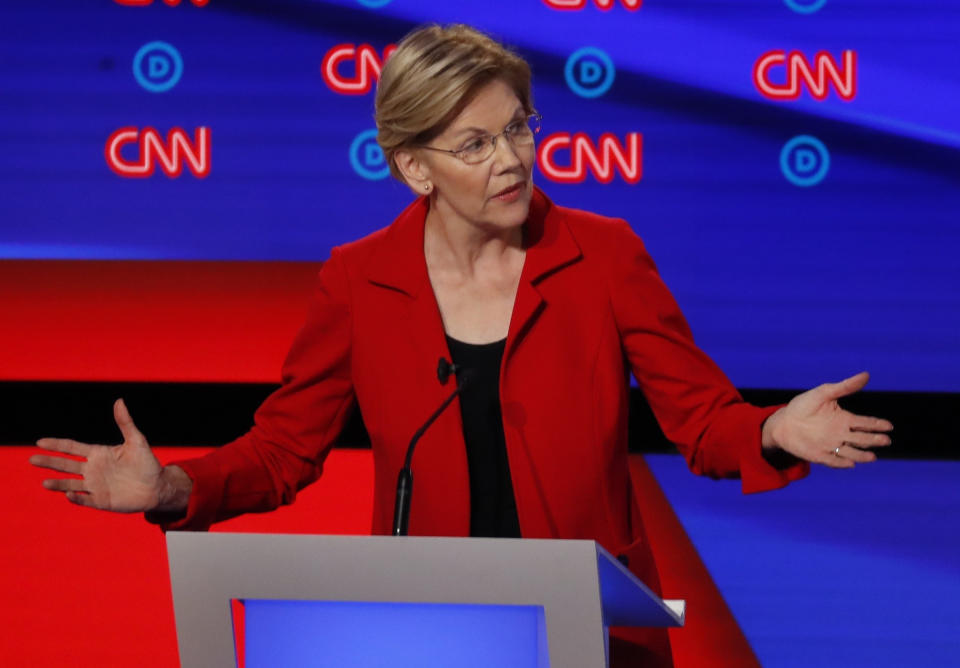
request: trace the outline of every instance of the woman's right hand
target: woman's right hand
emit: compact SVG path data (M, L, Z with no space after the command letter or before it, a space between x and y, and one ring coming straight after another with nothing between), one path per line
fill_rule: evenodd
M122 399L118 399L114 405L115 420L123 435L125 441L118 446L91 445L68 439L44 438L37 441L37 446L48 451L83 457L85 462L62 456L34 455L29 461L36 466L61 472L79 475L83 478L55 478L43 480L45 489L67 493L65 498L76 504L115 512L134 513L157 509L163 505L167 483L164 479L164 470L141 432L136 428Z

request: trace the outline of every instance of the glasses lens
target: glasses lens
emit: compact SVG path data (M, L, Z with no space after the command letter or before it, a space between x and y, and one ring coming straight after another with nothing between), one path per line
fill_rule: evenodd
M502 134L513 146L528 146L534 144L534 135L541 131L541 115L533 114L520 121L516 121L506 128ZM466 164L475 164L485 161L494 153L497 137L487 136L475 140L468 146L460 150L459 156Z
M465 150L461 150L460 155L464 163L471 164L475 164L484 161L491 156L495 148L494 144L495 138L488 136L487 137L479 138Z
M539 115L532 115L508 127L504 134L516 146L527 146L534 143L534 135L539 132L540 128Z

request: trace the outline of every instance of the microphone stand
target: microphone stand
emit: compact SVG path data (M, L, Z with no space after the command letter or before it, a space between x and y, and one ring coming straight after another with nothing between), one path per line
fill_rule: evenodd
M397 484L393 526L393 536L408 536L408 528L413 480L411 465L415 446L419 439L454 399L464 388L468 379L468 374L460 376L455 375L457 387L419 429L414 434L408 447L403 468L399 472ZM437 375L443 383L451 372L456 374L457 368L441 358ZM443 373L444 368L447 372Z

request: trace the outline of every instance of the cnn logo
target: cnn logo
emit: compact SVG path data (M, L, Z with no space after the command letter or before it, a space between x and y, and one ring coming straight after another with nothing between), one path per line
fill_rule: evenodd
M582 183L589 172L601 183L607 184L613 180L615 173L619 173L622 179L630 184L636 184L642 178L642 134L634 132L628 133L623 143L612 133L603 133L595 144L586 133L559 132L547 136L540 144L537 157L538 166L547 179L560 183ZM568 159L562 162L557 154L566 154Z
M544 4L553 9L558 10L582 10L588 4L588 0L543 0ZM619 0L619 4L628 10L633 11L639 9L642 5L642 0ZM618 0L592 0L593 4L598 8L605 11L611 9Z
M814 99L821 101L826 99L831 85L842 100L851 101L857 94L857 54L851 50L844 50L842 56L842 65L838 64L830 53L822 51L816 54L812 66L801 52L795 51L774 50L763 54L756 62L753 69L753 81L756 88L764 97L774 100L796 100L800 95L802 86L806 88ZM783 68L786 74L785 83L774 83L771 79L771 71L775 68Z
M203 178L209 175L211 166L211 131L207 126L195 129L192 141L186 131L181 128L172 128L164 140L156 129L149 127L139 130L134 127L123 127L111 134L106 143L105 155L108 166L119 176L130 178L143 178L152 176L157 166L171 179L181 176L185 165L196 178ZM133 160L122 156L123 147L135 144L138 153Z
M384 48L382 58L373 47L367 44L356 46L352 44L340 44L330 49L325 56L321 65L322 76L327 86L336 93L346 95L362 95L368 93L379 79L383 65L396 49L396 45L391 44Z

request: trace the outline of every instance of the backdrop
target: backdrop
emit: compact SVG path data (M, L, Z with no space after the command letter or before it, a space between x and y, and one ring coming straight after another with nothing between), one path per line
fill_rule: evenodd
M954 69L960 60L960 4L951 0L878 3L861 0L523 0L472 2L409 0L252 1L50 0L0 5L0 257L10 259L242 260L309 261L325 259L332 247L387 225L412 197L407 188L391 180L373 137L373 92L383 58L403 35L421 22L468 22L514 46L533 65L535 102L543 117L535 180L557 203L626 218L645 241L689 319L698 341L740 387L803 388L867 368L875 374L871 389L960 392L960 187L960 85Z

